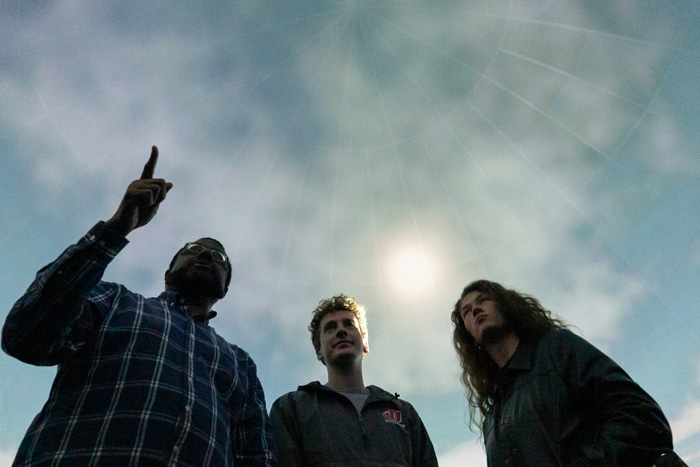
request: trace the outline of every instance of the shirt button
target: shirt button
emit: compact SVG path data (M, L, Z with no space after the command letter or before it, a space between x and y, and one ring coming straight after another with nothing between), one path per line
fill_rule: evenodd
M188 405L185 407L185 411L188 412L192 411L191 410L191 406L189 405Z
M173 452L176 453L179 451L179 447L178 446L174 446L173 448Z
M193 377L189 376L188 378L188 382L191 383L193 382Z
M91 235L87 238L91 241L94 241L95 240L95 236L93 235Z

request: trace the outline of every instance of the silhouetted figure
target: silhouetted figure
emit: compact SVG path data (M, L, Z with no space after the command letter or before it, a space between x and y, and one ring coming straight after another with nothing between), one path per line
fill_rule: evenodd
M107 265L127 243L126 234L150 221L173 184L153 177L158 155L155 145L140 178L129 185L116 214L106 222L99 222L76 244L70 247L55 261L39 271L34 282L11 310L2 331L2 348L10 355L33 365L59 365L47 403L35 418L19 448L14 465L31 466L205 466L271 466L272 462L272 436L262 388L256 374L256 366L247 353L222 339L207 323L216 315L211 306L226 295L231 277L231 266L222 244L207 237L187 244L175 255L165 275L165 291L157 297L147 298L126 289L123 285L100 281Z

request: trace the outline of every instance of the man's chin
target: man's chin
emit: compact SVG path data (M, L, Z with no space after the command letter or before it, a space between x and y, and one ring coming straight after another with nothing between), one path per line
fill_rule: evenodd
M501 326L488 326L483 329L481 339L481 344L483 345L497 342L501 340L505 336L509 333L510 329L508 326L503 325Z
M358 359L362 359L356 353L352 352L346 352L335 356L330 360L330 365L340 368L350 368ZM325 363L329 364L329 360Z
M223 293L218 282L209 274L189 274L184 277L177 277L170 281L170 284L178 289L182 295L187 296L214 297L218 299L222 297ZM204 273L209 271L200 271Z

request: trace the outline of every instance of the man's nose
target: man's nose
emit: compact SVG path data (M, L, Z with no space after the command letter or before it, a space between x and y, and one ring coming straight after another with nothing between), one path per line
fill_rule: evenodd
M343 328L339 328L338 333L337 331L337 336L345 336L347 335L347 331Z
M210 250L206 248L204 248L197 256L198 258L203 257L204 257L210 260L213 260L213 256Z

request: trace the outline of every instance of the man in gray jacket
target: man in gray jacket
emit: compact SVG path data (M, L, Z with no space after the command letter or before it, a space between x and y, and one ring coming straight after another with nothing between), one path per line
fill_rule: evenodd
M353 298L341 294L322 301L314 311L310 327L311 337L318 359L327 367L328 381L325 385L315 382L300 387L276 400L271 410L271 416L277 447L277 458L280 466L381 466L385 465L427 467L438 465L435 453L426 429L412 405L376 386L365 387L362 374L363 357L368 351L366 315L364 307Z

